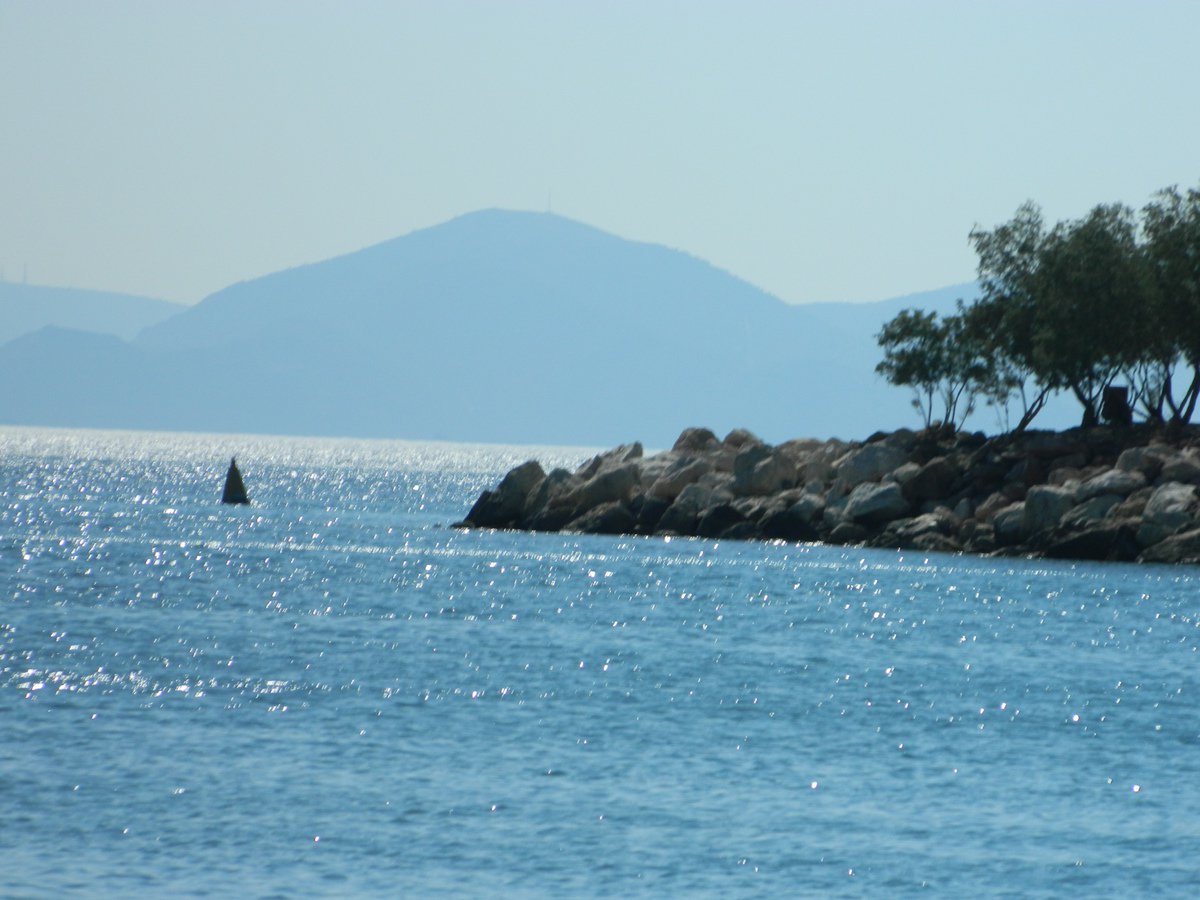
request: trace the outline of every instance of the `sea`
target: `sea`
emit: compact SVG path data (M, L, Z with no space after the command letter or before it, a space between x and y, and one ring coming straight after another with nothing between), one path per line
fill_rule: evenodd
M575 467L595 451L570 448L0 428L0 897L1189 897L1200 891L1200 581L1197 568L1052 562L797 544L455 530L480 492L524 459ZM229 457L236 456L253 503L245 508L218 504Z

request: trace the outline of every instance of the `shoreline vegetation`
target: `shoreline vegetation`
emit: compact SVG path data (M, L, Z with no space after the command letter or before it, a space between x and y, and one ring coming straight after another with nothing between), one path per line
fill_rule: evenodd
M573 533L804 542L1001 556L1200 564L1200 425L1083 426L1062 432L1018 431L990 438L944 426L876 434L864 441L799 439L772 446L740 428L720 439L706 428L686 428L670 450L646 456L640 443L622 445L592 458L573 473L559 467L548 473L533 460L513 468L493 490L485 490L459 526Z
M1096 205L1085 217L1047 227L1035 202L1020 205L1013 219L987 231L976 226L968 235L978 257L979 298L968 305L959 299L956 314L939 319L936 313L906 308L876 335L884 357L875 370L892 384L909 388L926 428L940 421L961 428L979 402L996 409L1007 423L1015 406L1018 416L1013 431L1025 432L1053 394L1070 394L1081 404L1083 427L1106 421L1129 426L1138 414L1148 423L1188 425L1200 399L1200 187L1183 192L1174 186L1157 192L1139 212L1121 203Z

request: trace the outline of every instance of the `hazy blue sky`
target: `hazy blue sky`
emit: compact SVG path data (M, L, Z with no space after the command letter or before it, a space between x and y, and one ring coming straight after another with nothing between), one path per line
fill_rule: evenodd
M1038 200L1050 218L1075 217L1100 200L1140 204L1160 186L1200 183L1199 2L798 2L420 2L41 3L0 0L0 268L16 281L27 263L30 282L119 290L191 303L232 282L360 248L483 207L553 210L618 234L688 250L792 302L879 299L967 280L975 274L967 231L1004 220L1027 198Z

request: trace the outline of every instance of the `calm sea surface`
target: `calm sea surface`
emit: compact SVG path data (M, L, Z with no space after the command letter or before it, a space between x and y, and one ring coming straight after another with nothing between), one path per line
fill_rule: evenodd
M1200 584L1196 569L1047 563L810 546L455 531L449 527L507 468L529 457L576 466L587 451L441 444L0 429L0 896L320 896L1192 896L1200 887ZM224 509L216 502L230 454L237 454L254 506Z

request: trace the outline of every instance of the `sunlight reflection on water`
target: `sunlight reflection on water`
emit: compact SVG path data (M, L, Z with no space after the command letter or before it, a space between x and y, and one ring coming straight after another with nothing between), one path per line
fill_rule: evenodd
M101 885L119 895L317 894L771 894L910 893L1026 895L1184 893L1192 883L1200 836L1197 577L1192 569L1027 562L810 546L456 531L447 527L506 469L530 456L573 467L588 451L187 435L140 435L0 429L0 457L0 708L9 738L0 745L0 850L0 893L56 894ZM247 510L216 505L227 457L237 453L255 504Z

